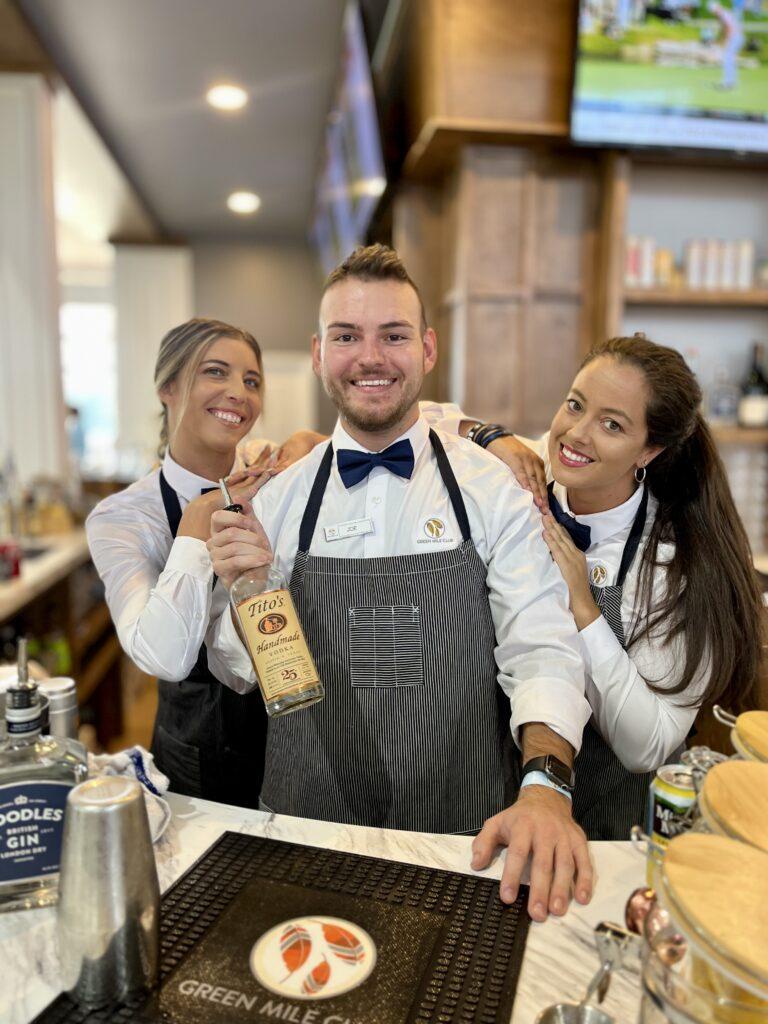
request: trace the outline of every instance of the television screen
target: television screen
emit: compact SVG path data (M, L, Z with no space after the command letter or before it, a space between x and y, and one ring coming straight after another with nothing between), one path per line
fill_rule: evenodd
M581 0L571 126L574 141L599 143L768 152L768 0L591 0Z
M372 216L386 183L368 55L358 3L351 0L344 15L342 66L339 85L326 130L324 154L318 186L315 213L311 234L319 251L324 270L328 272L350 253L355 246L363 242Z

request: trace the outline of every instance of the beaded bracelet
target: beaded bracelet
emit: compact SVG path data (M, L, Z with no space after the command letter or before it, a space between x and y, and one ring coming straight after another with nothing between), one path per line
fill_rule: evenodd
M474 430L472 440L480 446L486 448L495 440L504 437L510 437L514 435L499 424L488 423L480 425L479 429Z

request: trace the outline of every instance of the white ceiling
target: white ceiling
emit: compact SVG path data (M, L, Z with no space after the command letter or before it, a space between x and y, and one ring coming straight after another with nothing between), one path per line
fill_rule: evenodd
M340 30L345 0L18 0L18 5L35 28L59 69L151 212L170 236L192 239L207 237L304 237L311 213L325 120L332 101L340 56ZM212 110L203 98L208 86L221 79L235 81L250 90L250 104L239 114L223 115ZM225 204L229 192L242 189L258 192L263 203L257 216L243 218L230 213Z

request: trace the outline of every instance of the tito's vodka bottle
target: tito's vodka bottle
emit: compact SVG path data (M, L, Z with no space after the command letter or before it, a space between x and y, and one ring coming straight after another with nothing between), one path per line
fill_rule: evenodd
M28 680L26 665L26 641L20 639L18 682L6 691L6 709L7 739L0 747L0 911L15 910L42 906L55 902L58 894L58 876L66 800L70 789L87 777L87 767L84 748L76 742L41 735L42 706L37 686Z
M306 707L323 699L324 689L305 639L295 607L282 575L269 566L243 573L233 585L230 594L242 637L250 653L268 714L275 717Z
M324 699L324 689L307 644L293 600L282 575L271 567L261 567L244 572L230 588L230 599L240 635L250 654L268 714L274 718L307 707ZM233 504L223 480L220 485L228 511L242 512L242 506Z

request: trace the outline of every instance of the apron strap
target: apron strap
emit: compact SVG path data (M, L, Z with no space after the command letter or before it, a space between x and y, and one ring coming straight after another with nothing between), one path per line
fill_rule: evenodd
M170 486L161 468L159 475L160 490L166 515L173 539L176 538L182 516L182 512L178 496L175 490Z
M331 441L329 441L316 475L302 519L299 534L298 551L307 553L309 549L314 532L327 482L329 478L333 459L333 449Z
M324 494L330 474L334 455L332 443L329 441L316 475L300 525L298 548L299 552L308 553L316 525ZM451 503L462 534L463 541L468 541L471 535L468 516L461 492L443 446L436 433L430 428L429 437L443 482L448 492Z
M462 494L441 441L435 431L430 428L429 437L443 482L448 492L451 503L462 534L463 542L470 540L471 534L468 516Z
M160 490L167 519L171 532L173 538L176 538L182 516L182 512L177 492L170 486L161 468L159 475ZM218 577L214 574L212 582L212 589L215 588Z
M640 543L646 520L648 500L648 490L646 486L622 555L616 586L622 587L628 572L632 564Z

